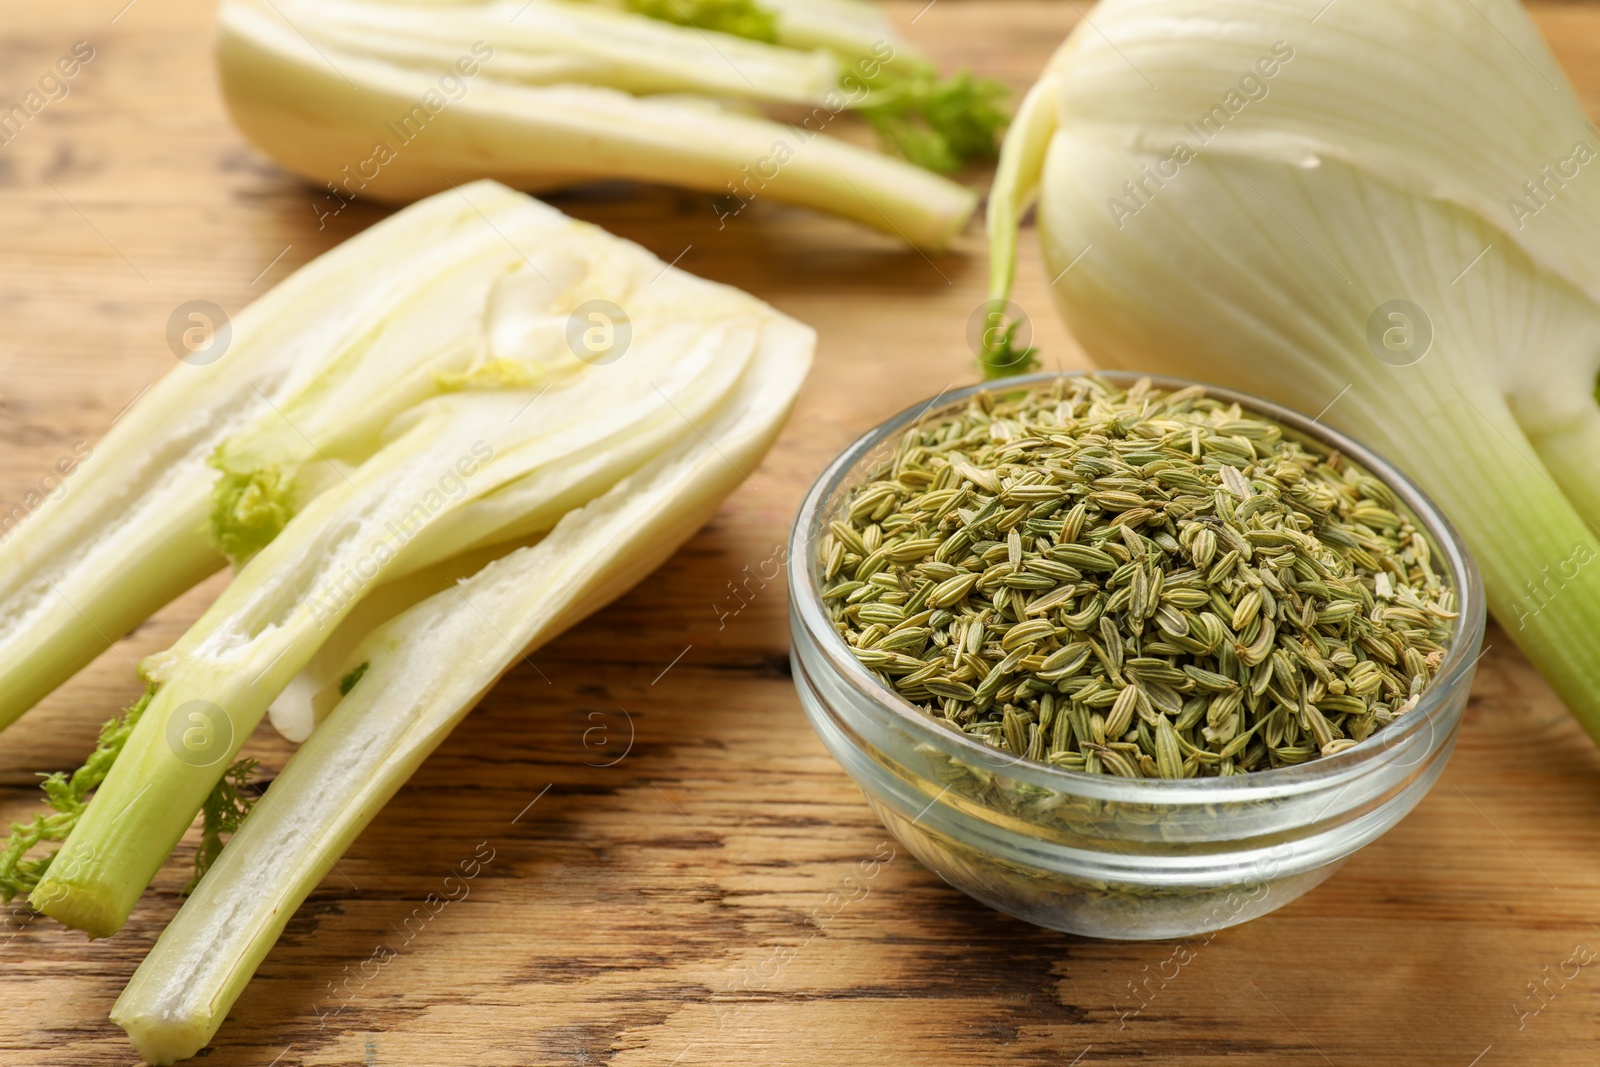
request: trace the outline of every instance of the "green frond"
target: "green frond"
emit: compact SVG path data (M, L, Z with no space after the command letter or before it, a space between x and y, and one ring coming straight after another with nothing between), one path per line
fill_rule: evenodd
M213 489L210 527L215 546L237 567L243 565L276 537L293 516L293 475L277 468L269 468L239 472L220 467L220 461L214 457L212 463L223 471Z
M8 902L18 895L30 894L50 866L58 850L37 857L33 852L39 845L63 841L77 824L93 790L102 783L155 693L152 688L121 715L105 723L98 736L96 747L84 764L69 776L61 772L41 774L41 787L52 813L37 815L26 823L13 824L4 848L0 853L0 899Z
M662 21L769 43L777 42L778 36L778 15L752 0L627 0L626 6L629 11Z

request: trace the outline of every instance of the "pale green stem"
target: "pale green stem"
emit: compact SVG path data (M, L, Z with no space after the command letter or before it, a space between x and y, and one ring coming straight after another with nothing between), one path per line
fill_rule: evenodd
M1482 573L1491 612L1591 736L1600 743L1600 540L1556 484L1530 459L1532 452L1512 429L1508 433L1512 446L1497 438L1452 459L1450 481L1440 484L1443 474L1430 479L1427 486L1466 539Z
M1029 90L1006 133L987 209L987 227L990 246L990 279L989 294L991 303L1003 303L1009 299L1015 280L1018 238L1022 215L1032 203L1036 195L1046 157L1057 125L1057 99L1059 91L1055 79L1047 74Z
M163 606L225 564L213 545L203 523L211 480L197 479L178 486L138 522L120 525L114 537L97 539L89 549L89 560L38 573L48 581L31 601L6 605L20 615L0 636L0 730L5 728Z
M310 653L284 642L284 654L256 676L223 669L195 668L161 685L115 763L51 867L28 899L33 908L65 924L85 931L93 938L109 936L121 928L148 884L167 859L229 764L260 720L269 702L298 671Z
M1579 417L1552 429L1538 426L1528 426L1526 430L1535 449L1568 500L1593 530L1600 536L1600 409L1591 407Z

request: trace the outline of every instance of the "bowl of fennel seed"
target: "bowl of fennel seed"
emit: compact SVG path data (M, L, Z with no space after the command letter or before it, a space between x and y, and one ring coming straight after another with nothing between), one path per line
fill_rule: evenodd
M1106 373L1032 376L967 389L909 409L863 436L822 474L802 505L789 552L794 675L808 718L885 824L923 863L970 896L1033 923L1094 937L1163 938L1216 930L1274 910L1312 888L1411 810L1437 778L1454 744L1483 633L1485 603L1475 568L1446 518L1399 471L1352 440L1269 402L1197 383Z

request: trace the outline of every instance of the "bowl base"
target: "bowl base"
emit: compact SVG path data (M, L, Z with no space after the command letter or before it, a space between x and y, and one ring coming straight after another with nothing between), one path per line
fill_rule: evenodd
M947 837L867 796L868 804L891 834L923 864L956 889L994 909L1031 924L1084 937L1108 940L1161 940L1209 935L1279 909L1322 883L1343 865L1343 858L1312 870L1235 885L1219 886L1180 885L1162 886L1099 882L997 859Z

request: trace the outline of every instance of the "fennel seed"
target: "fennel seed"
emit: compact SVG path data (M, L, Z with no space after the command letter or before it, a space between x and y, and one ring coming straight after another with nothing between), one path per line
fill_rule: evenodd
M1142 380L1125 389L1092 377L1073 377L1035 388L979 393L961 411L908 430L893 457L851 493L817 546L824 605L857 659L934 719L1013 756L1080 771L1133 778L1223 776L1299 763L1345 750L1411 710L1443 662L1456 604L1428 542L1384 483L1346 458L1195 386L1167 393Z

